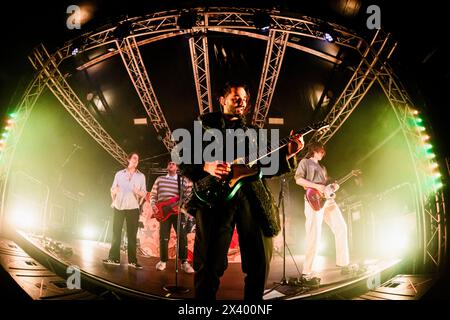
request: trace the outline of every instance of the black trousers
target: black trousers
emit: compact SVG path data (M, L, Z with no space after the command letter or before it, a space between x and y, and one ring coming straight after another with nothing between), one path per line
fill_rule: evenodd
M196 213L196 234L194 250L194 268L196 272L194 276L195 298L201 300L214 300L220 284L220 280L228 265L227 255L235 225L239 236L242 265L242 270L245 274L244 300L262 300L273 249L272 238L265 237L251 210L249 201L240 189L235 197L230 201L219 204L212 208L206 208L198 209Z
M168 244L170 237L170 233L172 225L176 233L177 229L177 223L178 215L172 215L165 221L160 223L160 260L167 263L168 257ZM187 234L183 224L182 220L180 222L180 234L176 236L179 237L179 259L183 261L187 259ZM182 213L179 219L183 219L183 215Z
M138 228L139 216L139 209L125 210L120 210L114 209L113 222L113 229L112 242L111 247L109 253L109 259L114 260L120 260L120 247L122 235L122 227L125 219L126 221L127 239L127 243L128 263L137 263L136 252L136 240Z

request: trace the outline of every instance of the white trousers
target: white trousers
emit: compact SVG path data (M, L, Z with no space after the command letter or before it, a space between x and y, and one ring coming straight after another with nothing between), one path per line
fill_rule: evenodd
M311 274L313 271L314 260L317 254L318 248L320 242L323 219L329 225L335 237L336 257L336 264L340 266L345 266L349 264L349 254L347 234L347 226L340 210L334 199L327 200L321 210L315 211L305 198L305 213L306 219L305 226L306 230L305 259L302 274Z

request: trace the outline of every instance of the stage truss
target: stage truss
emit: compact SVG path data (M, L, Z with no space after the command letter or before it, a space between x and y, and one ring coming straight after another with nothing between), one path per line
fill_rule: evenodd
M77 68L82 70L116 55L120 55L141 102L155 130L162 138L162 142L169 151L174 145L171 136L171 131L150 80L151 71L146 68L139 48L146 44L188 34L193 74L200 114L212 111L212 103L208 53L208 32L218 32L259 39L267 42L266 50L252 122L259 127L264 127L286 49L290 47L313 55L336 64L342 63L338 58L299 44L293 38L309 38L323 40L325 33L323 26L325 22L311 17L282 15L279 11L245 8L194 8L188 11L174 10L154 13L121 21L114 26L100 31L93 31L66 43L53 53L49 53L43 45L38 46L29 58L36 71L36 75L25 92L17 110L18 118L7 142L7 146L3 153L0 179L2 196L0 223L2 228L9 175L15 151L23 129L36 102L46 87L50 89L65 108L91 137L121 164L126 164L126 153L98 123L72 89L58 68L61 63L75 54L86 53L97 48L108 47L105 53ZM395 112L410 152L410 157L415 169L420 227L419 234L421 249L419 265L425 267L427 271L437 271L442 267L446 251L446 224L443 191L426 189L426 166L430 164L430 160L424 160L417 152L415 146L422 142L422 133L409 124L414 106L406 91L387 62L395 49L396 43L390 39L390 35L378 30L368 42L350 30L337 24L327 23L334 33L334 44L352 49L359 53L359 63L353 70L353 74L341 94L334 102L325 118L330 124L330 130L324 133L316 133L312 138L326 143L339 129L359 104L375 82L381 86ZM266 16L270 30L264 33L254 17ZM180 17L184 18L183 29L179 25Z

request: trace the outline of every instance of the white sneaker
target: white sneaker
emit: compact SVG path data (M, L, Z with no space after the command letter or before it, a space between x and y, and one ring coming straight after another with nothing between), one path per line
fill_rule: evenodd
M159 271L162 271L166 269L166 262L159 261L156 265L156 269Z
M181 268L184 272L190 274L195 272L195 271L191 265L190 265L188 261L186 261L182 263Z

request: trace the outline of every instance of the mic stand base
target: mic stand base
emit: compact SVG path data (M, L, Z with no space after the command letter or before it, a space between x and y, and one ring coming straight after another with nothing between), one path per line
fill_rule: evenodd
M189 288L181 287L183 286L171 285L166 285L168 286L163 286L163 289L168 292L172 293L176 293L183 294L187 293L191 290Z

